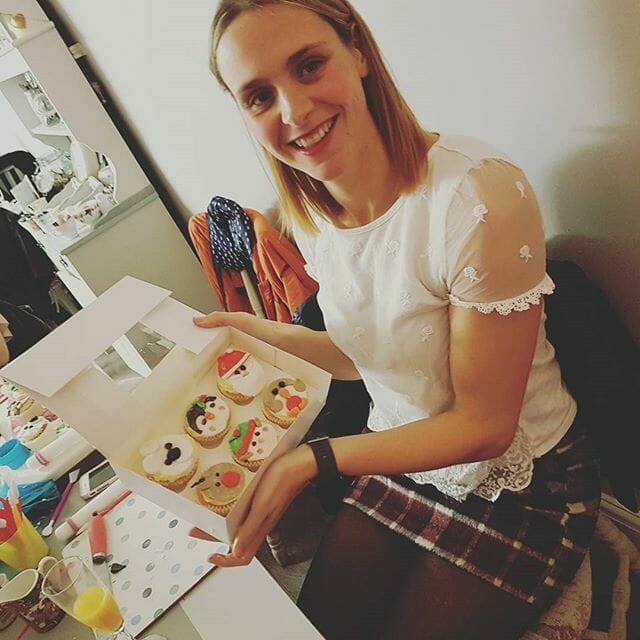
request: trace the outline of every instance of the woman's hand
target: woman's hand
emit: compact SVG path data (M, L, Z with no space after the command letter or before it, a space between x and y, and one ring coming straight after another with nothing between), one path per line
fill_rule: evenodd
M317 473L317 468L313 454L308 446L304 445L285 454L273 462L261 477L251 502L248 513L238 530L229 555L214 554L208 560L214 564L223 567L242 566L250 563L265 538L278 522L295 497L301 492L304 487ZM200 530L192 529L190 535L203 538L203 534Z
M244 312L225 312L217 311L206 315L193 317L193 321L195 325L204 328L210 328L228 326L233 327L246 333L251 333L250 329L257 319L254 315Z

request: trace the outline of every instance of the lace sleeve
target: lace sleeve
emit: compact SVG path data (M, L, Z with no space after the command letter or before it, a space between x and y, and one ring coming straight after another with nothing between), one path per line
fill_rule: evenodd
M552 293L554 284L545 273L545 241L542 222L535 194L520 169L503 160L488 160L471 170L456 192L448 211L445 238L446 272L449 299L452 305L475 308L484 313L496 312L505 315L513 311L527 310L532 304L539 304L542 295Z

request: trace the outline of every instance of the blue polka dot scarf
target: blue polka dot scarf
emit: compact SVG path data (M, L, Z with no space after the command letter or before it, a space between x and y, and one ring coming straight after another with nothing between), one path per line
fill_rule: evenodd
M252 248L255 243L255 237L250 219L238 203L220 196L212 197L207 209L207 218L213 262L217 267L227 270L240 271L247 269L251 270L252 265L251 258Z

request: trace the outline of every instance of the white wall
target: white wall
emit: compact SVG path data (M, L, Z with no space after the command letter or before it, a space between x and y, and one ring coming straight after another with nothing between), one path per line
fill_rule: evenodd
M482 0L355 0L379 41L406 97L428 129L469 134L487 139L516 159L525 168L542 204L553 254L576 259L610 294L636 336L640 339L640 215L640 4L635 0L596 2L592 0ZM216 0L191 0L179 3L167 0L53 0L53 4L84 45L96 69L179 203L185 216L203 209L212 195L225 195L253 208L266 209L275 196L230 99L219 91L207 68L208 29Z

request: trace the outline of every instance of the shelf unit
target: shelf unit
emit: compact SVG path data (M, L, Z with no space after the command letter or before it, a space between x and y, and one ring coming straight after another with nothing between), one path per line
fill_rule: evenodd
M31 133L35 135L54 136L59 136L68 138L72 137L71 133L64 123L61 122L57 124L50 126L43 125L39 125L31 129Z
M86 306L107 288L127 274L132 274L173 291L175 297L185 304L205 313L214 310L216 303L199 262L123 138L52 23L45 20L28 20L29 29L18 38L13 38L12 47L0 53L0 91L30 136L49 146L67 151L74 140L107 157L115 175L114 198L118 205L109 212L106 222L81 239L65 242L61 238L30 231L51 259L61 280L81 306ZM26 70L31 74L63 120L54 126L43 126L19 85Z

